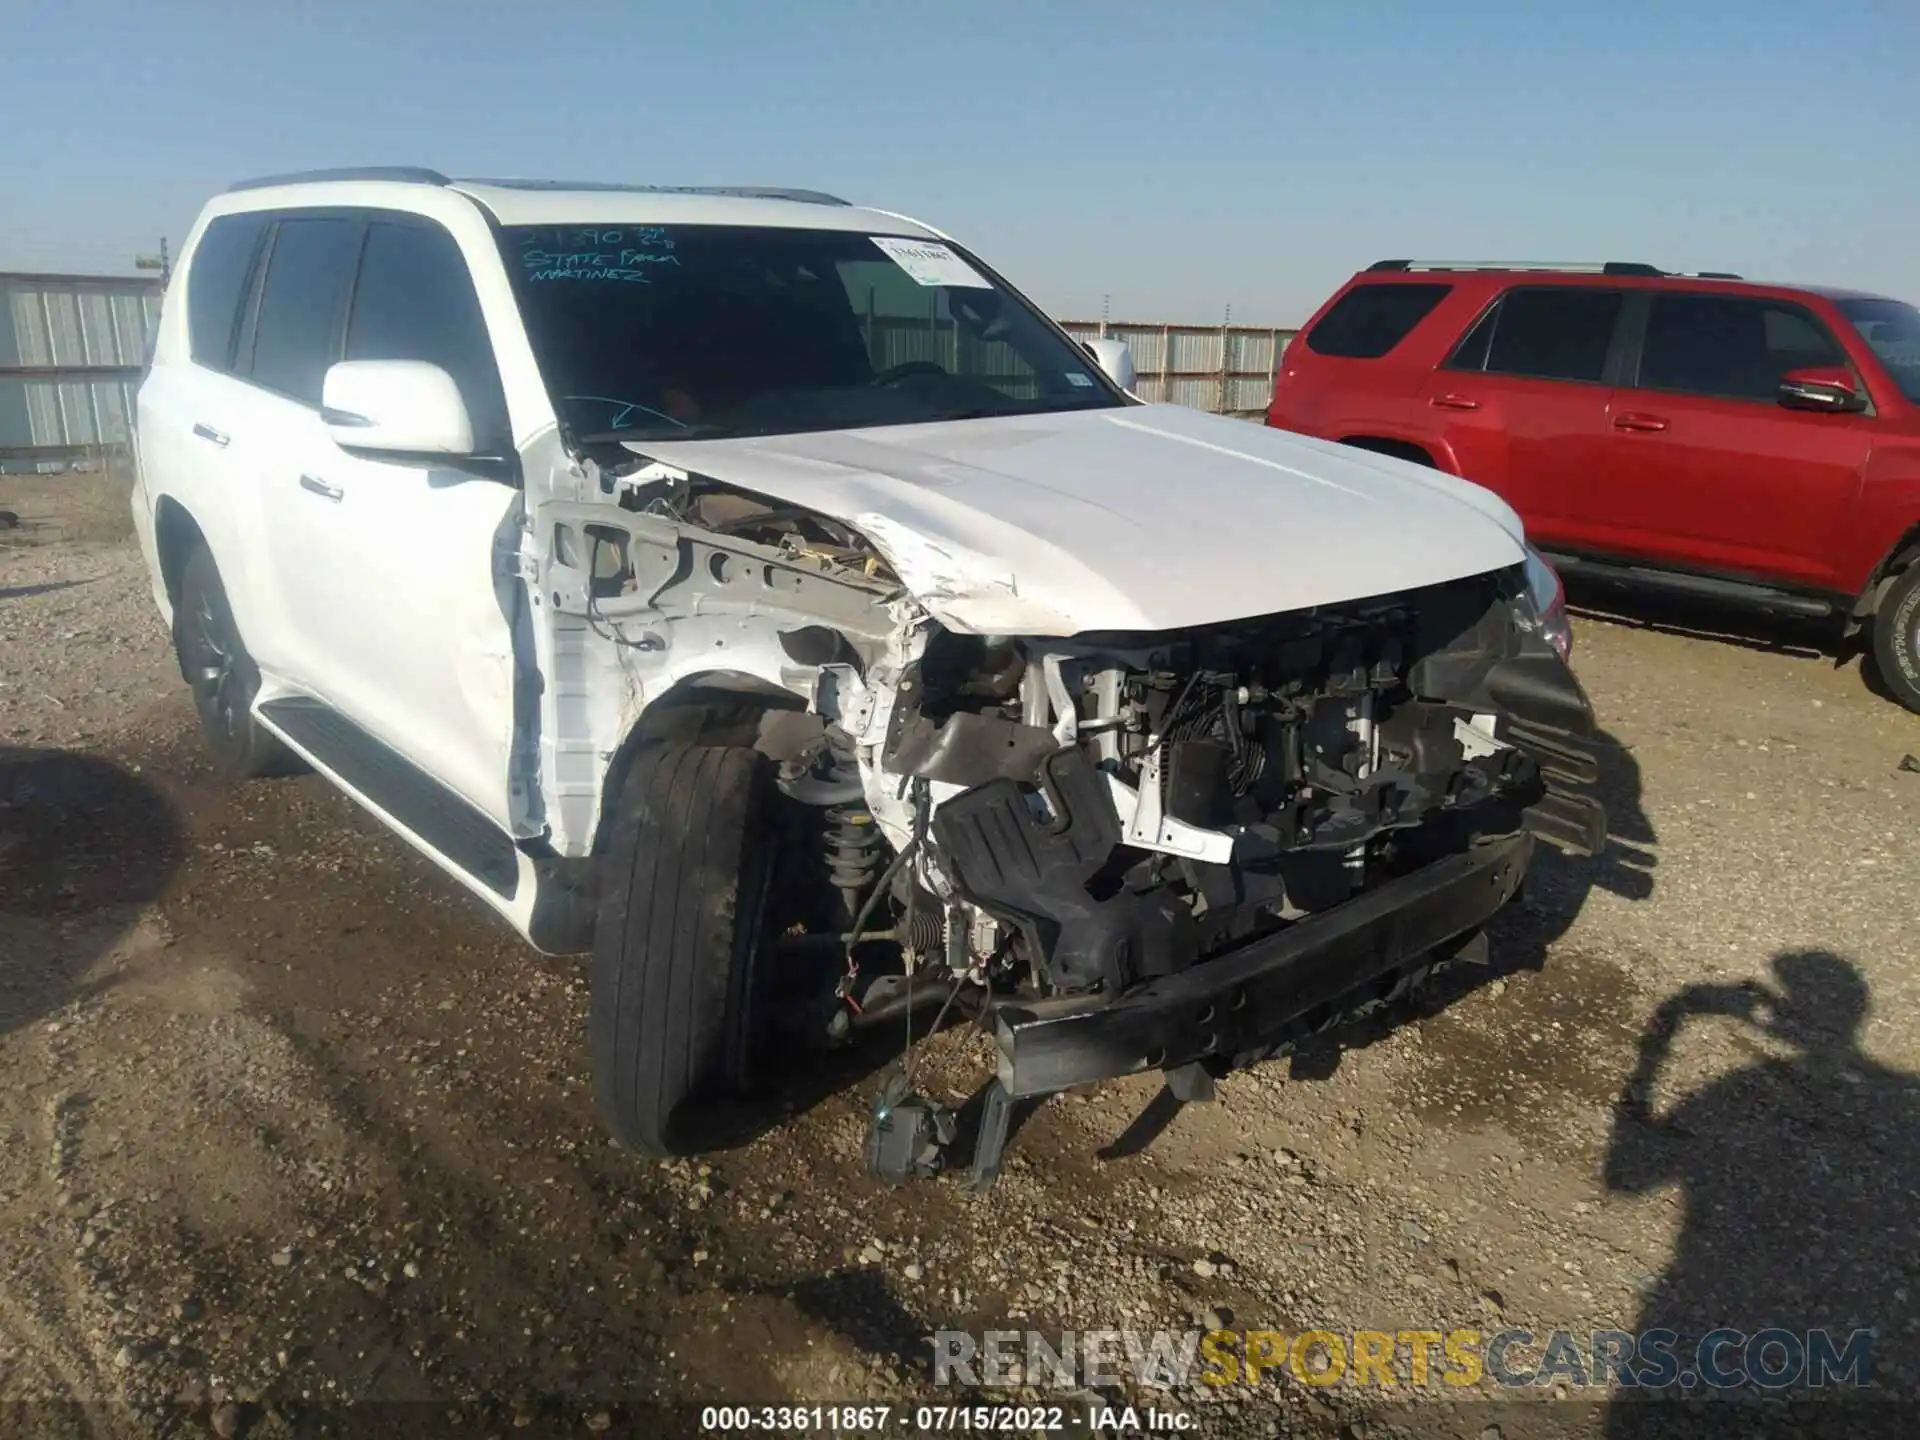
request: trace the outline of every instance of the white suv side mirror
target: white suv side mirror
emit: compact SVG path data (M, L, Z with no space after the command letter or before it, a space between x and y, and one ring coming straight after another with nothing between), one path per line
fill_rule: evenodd
M1123 390L1132 392L1136 384L1136 370L1128 345L1122 341L1106 337L1083 342L1084 346L1104 373Z
M327 369L322 390L322 417L331 438L345 450L386 454L470 456L475 446L469 413L452 376L438 365L414 360L367 360L336 363Z

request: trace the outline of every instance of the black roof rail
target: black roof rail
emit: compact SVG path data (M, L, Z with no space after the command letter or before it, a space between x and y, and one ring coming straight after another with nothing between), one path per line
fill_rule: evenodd
M1482 270L1583 273L1624 276L1658 276L1669 273L1647 263L1613 261L1596 263L1540 262L1469 260L1459 261L1419 261L1404 259L1389 259L1375 262L1367 267L1368 272L1449 271L1478 271Z
M295 184L337 181L381 181L446 186L451 183L446 176L427 168L408 166L369 166L310 170L243 180L227 186L228 193Z
M721 186L717 187L693 187L695 193L780 200L845 207L851 207L849 200L824 192L810 189L786 187L743 187Z
M771 186L679 186L608 182L575 182L535 179L463 178L454 183L522 190L585 191L691 195L767 199L847 207L852 202L818 190Z
M1611 276L1663 277L1682 273L1666 271L1648 263L1612 261L1597 263L1511 262L1489 261L1419 261L1407 259L1385 259L1366 266L1367 273L1379 272L1500 270L1538 272L1594 273ZM1699 271L1693 278L1739 280L1744 277L1732 272L1718 271Z

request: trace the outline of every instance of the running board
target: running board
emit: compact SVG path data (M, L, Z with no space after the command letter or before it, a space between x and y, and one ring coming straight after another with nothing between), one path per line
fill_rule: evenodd
M1757 609L1812 618L1825 618L1835 613L1835 604L1825 599L1743 581L1637 565L1597 560L1550 551L1543 553L1563 576L1600 582L1633 589L1652 590L1716 600Z
M519 881L519 854L511 837L483 813L388 746L321 701L305 697L285 697L260 704L261 716L302 750L495 895L513 900Z

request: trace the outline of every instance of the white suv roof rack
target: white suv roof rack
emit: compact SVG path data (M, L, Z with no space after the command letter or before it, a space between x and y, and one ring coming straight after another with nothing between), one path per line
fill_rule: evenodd
M298 184L338 181L377 181L424 184L443 187L453 183L445 176L424 167L399 166L368 166L321 169L265 176L235 182L227 187L228 193Z
M510 179L464 178L448 183L510 189L692 195L777 200L846 207L852 202L825 192L802 188L770 186L679 186L606 182L580 182Z

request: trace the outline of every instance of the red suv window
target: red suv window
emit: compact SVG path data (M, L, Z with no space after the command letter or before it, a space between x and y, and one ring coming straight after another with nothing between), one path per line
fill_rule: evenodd
M1638 387L1776 403L1783 374L1800 367L1847 365L1846 354L1823 325L1801 307L1767 299L1687 293L1657 293L1652 299L1637 378Z
M1623 291L1602 288L1526 286L1509 290L1472 329L1447 363L1447 368L1548 379L1601 382L1625 299Z
M1873 298L1853 298L1838 301L1838 308L1867 342L1894 380L1907 400L1920 403L1920 310L1903 302Z
M1355 285L1335 303L1305 337L1306 346L1317 354L1338 358L1371 359L1384 357L1408 335L1438 304L1453 287L1442 283L1376 283Z

